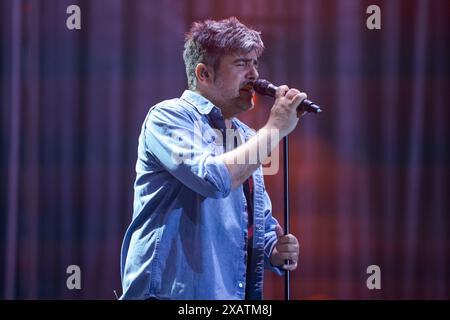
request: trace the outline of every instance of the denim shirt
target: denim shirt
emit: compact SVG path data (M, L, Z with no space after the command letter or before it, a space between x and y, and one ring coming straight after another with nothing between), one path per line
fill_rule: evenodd
M225 124L220 110L204 97L187 89L180 98L164 101L154 106L149 111L140 132L134 189L134 209L132 221L126 232L122 245L121 260L122 299L144 299L148 298L169 299L263 299L263 289L264 267L281 275L285 272L271 265L269 259L276 241L275 227L278 221L272 216L270 199L265 189L261 166L253 173L254 189L254 229L252 259L251 263L252 269L249 285L251 294L246 297L247 235L247 207L242 185L231 190L231 177L226 166L218 156L225 151L219 132L225 132ZM235 117L232 122L245 142L256 133Z

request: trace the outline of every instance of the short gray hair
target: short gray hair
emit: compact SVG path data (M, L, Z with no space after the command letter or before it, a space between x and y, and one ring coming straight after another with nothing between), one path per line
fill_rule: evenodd
M234 16L230 18L218 21L208 20L201 22L194 22L189 32L186 36L184 48L183 57L185 63L189 89L195 89L197 84L195 71L196 66L201 63L212 66L216 72L220 64L220 59L223 55L241 52L247 53L255 51L258 57L261 55L264 49L264 45L261 39L259 32L249 28L240 22Z

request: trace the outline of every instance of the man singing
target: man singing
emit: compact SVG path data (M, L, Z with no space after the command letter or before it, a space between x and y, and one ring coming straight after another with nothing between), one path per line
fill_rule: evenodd
M121 258L122 299L241 299L258 300L263 298L263 281L265 268L282 275L285 270L296 270L300 248L297 238L291 234L286 235L272 214L271 203L265 188L261 164L265 162L278 143L296 127L298 122L297 108L307 95L284 85L277 88L275 101L266 124L256 133L235 117L253 107L253 83L258 77L258 60L264 48L260 33L245 26L234 17L219 21L210 20L194 23L186 38L183 55L189 87L180 98L164 101L150 108L140 133L136 169L133 218L123 240Z

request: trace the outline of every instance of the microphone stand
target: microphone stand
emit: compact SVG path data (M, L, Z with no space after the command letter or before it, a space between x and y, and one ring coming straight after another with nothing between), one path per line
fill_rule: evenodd
M284 233L285 235L289 234L289 153L288 134L284 138L284 149L283 147L284 155ZM285 275L285 300L290 300L290 270L285 270L286 274ZM290 263L286 259L286 264Z
M285 235L289 234L289 166L288 137L287 134L284 138L284 233ZM263 79L258 79L253 83L253 87L256 92L262 95L270 96L274 98L276 97L276 93L277 87L268 81ZM310 100L304 99L302 103L304 110L308 112L321 113L322 109L316 104ZM285 300L290 300L290 271L285 270ZM286 260L285 263L290 264L289 260Z

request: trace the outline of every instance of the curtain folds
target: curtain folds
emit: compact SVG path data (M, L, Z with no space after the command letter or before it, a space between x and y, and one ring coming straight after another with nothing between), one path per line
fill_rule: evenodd
M138 133L149 107L162 100L180 96L187 85L182 56L184 35L194 20L236 16L243 22L261 31L266 50L260 61L260 76L273 82L300 88L325 109L322 115L306 115L290 137L291 209L291 232L298 236L301 246L300 267L292 275L292 299L450 299L450 199L448 195L450 176L449 138L450 58L450 3L445 0L388 0L375 2L367 0L238 1L116 0L75 1L61 0L8 0L0 2L0 93L0 299L115 299L113 291L120 292L120 245L131 218ZM266 177L266 187L272 199L274 214L282 223L283 180L281 173ZM267 120L271 99L257 97L255 109L239 117L257 130ZM264 297L271 299L283 299L283 280L267 272ZM66 8L74 3L81 8L81 30L68 30ZM366 8L375 3L381 8L381 30L368 30ZM66 285L69 265L78 265L81 270L81 290L69 290ZM381 271L381 290L369 290L366 285L369 265L378 265Z

